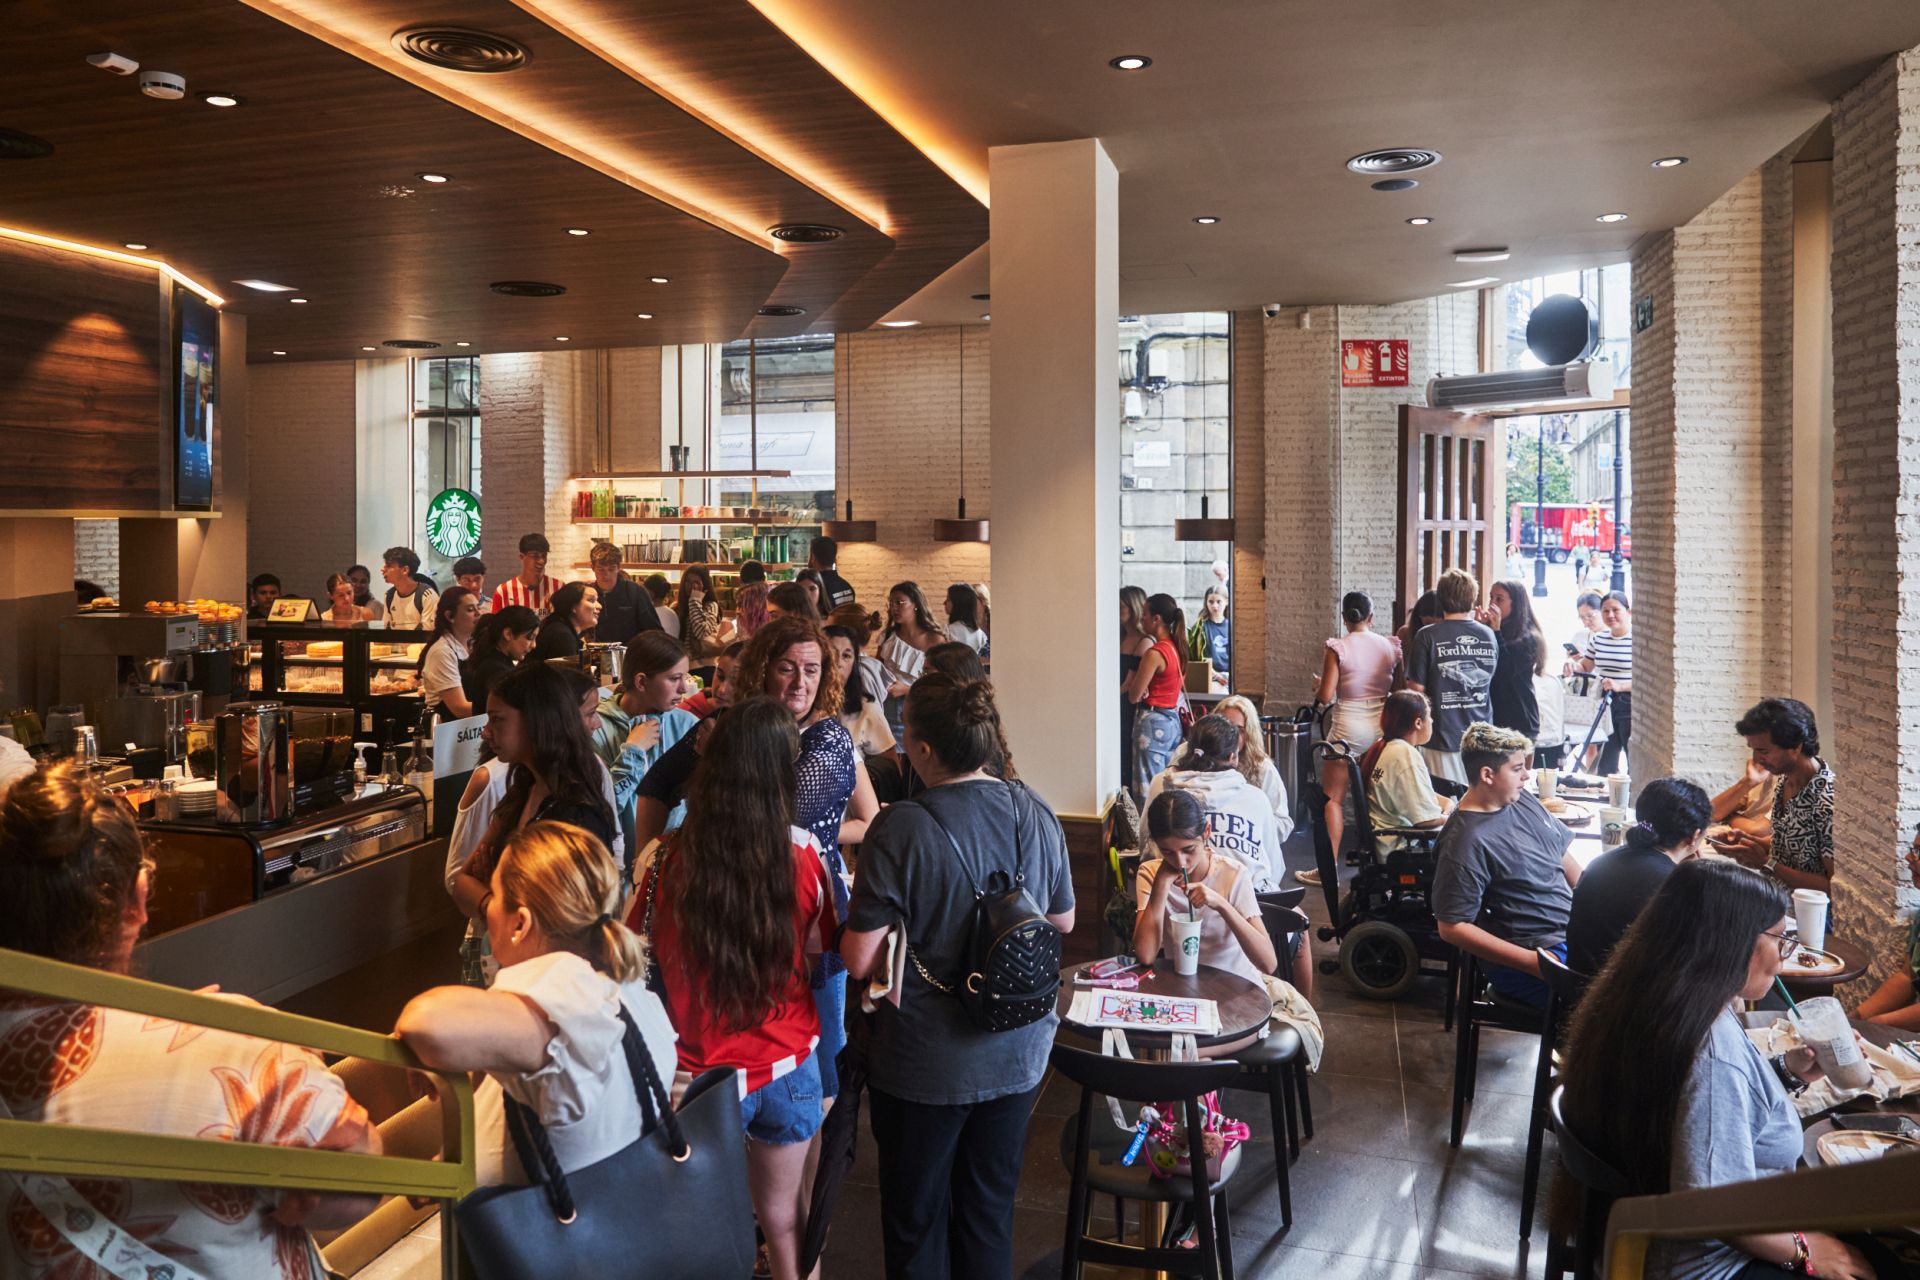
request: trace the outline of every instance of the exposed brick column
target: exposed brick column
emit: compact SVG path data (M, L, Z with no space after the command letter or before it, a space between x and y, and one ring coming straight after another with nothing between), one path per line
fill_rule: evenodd
M1791 218L1790 188L1768 188L1757 170L1688 224L1643 243L1631 262L1635 297L1653 302L1653 324L1635 337L1632 418L1635 673L1630 771L1638 784L1672 773L1692 777L1713 791L1744 768L1745 749L1731 726L1760 695L1784 691L1789 619L1777 606L1790 513L1782 505L1785 441L1768 439L1768 430L1785 435L1766 402L1768 338L1768 282L1792 264L1767 254L1781 239L1767 234L1774 221ZM1768 190L1789 192L1785 203L1765 199Z
M1334 307L1288 308L1265 325L1265 474L1263 552L1266 581L1267 692L1270 706L1279 711L1311 699L1325 639L1341 592L1339 449L1340 404L1337 313Z
M1892 58L1836 104L1834 112L1833 212L1834 488L1833 532L1834 615L1832 694L1835 715L1825 748L1837 774L1835 926L1874 951L1876 978L1895 967L1896 904L1913 896L1898 856L1920 815L1920 58L1911 52Z

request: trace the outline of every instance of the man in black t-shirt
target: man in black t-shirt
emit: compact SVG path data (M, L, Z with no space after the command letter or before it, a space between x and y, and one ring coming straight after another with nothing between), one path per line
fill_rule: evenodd
M612 542L596 541L590 552L589 559L602 610L594 628L594 641L624 645L640 632L663 629L651 596L637 583L621 571L621 548Z
M833 537L819 536L812 539L808 554L808 566L820 574L823 584L825 598L821 602L820 614L824 616L836 608L855 601L855 592L848 582L836 572L837 544Z

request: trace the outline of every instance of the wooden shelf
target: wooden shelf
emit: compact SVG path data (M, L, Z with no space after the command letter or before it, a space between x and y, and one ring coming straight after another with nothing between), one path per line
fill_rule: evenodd
M791 470L662 470L580 474L569 477L570 481L602 481L725 478L791 478Z
M697 562L685 563L635 562L621 564L618 568L628 571L644 570L655 571L696 568L726 571L738 571L744 562ZM804 563L759 561L765 569L791 569L796 570L807 567ZM573 566L576 570L593 568L590 562L575 562Z
M685 517L572 517L571 523L578 525L703 526L767 526L783 528L819 528L819 521L788 521L766 518L769 513L761 512L758 516L739 518L729 516Z

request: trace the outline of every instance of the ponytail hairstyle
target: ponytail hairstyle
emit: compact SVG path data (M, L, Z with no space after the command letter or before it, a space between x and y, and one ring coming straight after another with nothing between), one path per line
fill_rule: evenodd
M983 769L1006 779L1013 779L1012 763L991 684L985 681L960 681L937 670L923 676L911 686L904 707L903 721L916 740L927 744L944 767L956 775Z
M537 613L525 605L510 605L502 609L482 615L477 626L471 649L473 656L496 651L509 634L521 636L537 633L540 623Z
M1148 838L1155 841L1171 838L1184 839L1203 839L1207 833L1207 819L1204 807L1192 793L1175 787L1170 787L1154 798L1147 808L1146 821Z
M544 934L562 949L580 954L602 973L623 984L641 975L644 967L644 943L619 920L623 891L620 870L604 843L584 829L562 822L544 821L528 825L508 836L496 867L502 898L509 911L525 907Z
M863 652L874 633L881 629L882 619L878 613L868 611L858 604L851 602L831 610L825 621L830 625L845 628L853 639L856 653Z
M1673 777L1663 777L1650 782L1641 792L1635 803L1635 814L1639 823L1627 833L1627 842L1638 848L1654 848L1667 851L1689 842L1712 822L1712 804L1705 791L1689 780Z
M760 580L748 583L743 570L742 577L743 584L735 596L736 613L735 626L736 633L743 638L749 638L768 621L769 588L764 579L764 570Z
M121 965L126 912L133 905L139 873L154 866L144 852L136 816L126 801L93 787L82 768L62 760L23 777L9 789L0 805L0 899L8 904L0 914L0 947L88 967L113 968Z
M1359 762L1363 777L1370 777L1373 769L1388 742L1405 739L1413 730L1419 720L1431 717L1430 705L1425 693L1413 690L1401 690L1389 694L1385 701L1382 712L1382 737L1363 754Z
M1168 639L1175 651L1178 661L1183 664L1190 660L1186 642L1187 628L1183 612L1172 596L1160 592L1147 598L1147 612L1159 620L1168 632Z
M1341 610L1342 621L1350 629L1356 628L1366 623L1374 615L1374 606L1369 596L1364 592L1356 590L1346 593L1342 599Z
M1195 722L1189 733L1185 765L1192 770L1202 772L1220 772L1234 768L1243 736L1238 727L1216 712L1204 716Z
M970 645L955 641L947 641L929 648L926 654L925 669L944 673L958 682L984 681L988 678L985 667L978 654Z
M725 715L716 718L689 787L686 817L656 864L658 902L673 916L679 935L682 973L725 1029L740 1031L759 1025L796 986L805 987L805 970L798 960L797 897L792 828L795 822L799 730L788 708L769 696L754 696L737 701Z
M416 670L424 670L424 665L428 652L437 644L451 635L452 621L463 601L474 594L467 588L457 584L449 587L440 595L431 628L430 638L423 646L416 664Z

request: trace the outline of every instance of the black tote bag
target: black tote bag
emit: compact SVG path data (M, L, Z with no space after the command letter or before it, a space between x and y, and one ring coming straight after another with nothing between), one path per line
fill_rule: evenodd
M586 1168L562 1172L543 1126L529 1108L506 1096L507 1126L522 1164L535 1185L483 1187L461 1200L454 1211L462 1247L478 1280L700 1280L751 1275L756 1246L739 1097L733 1068L713 1068L695 1079L675 1112L632 1019L623 1007L624 1048L643 1116L642 1136L626 1148Z

